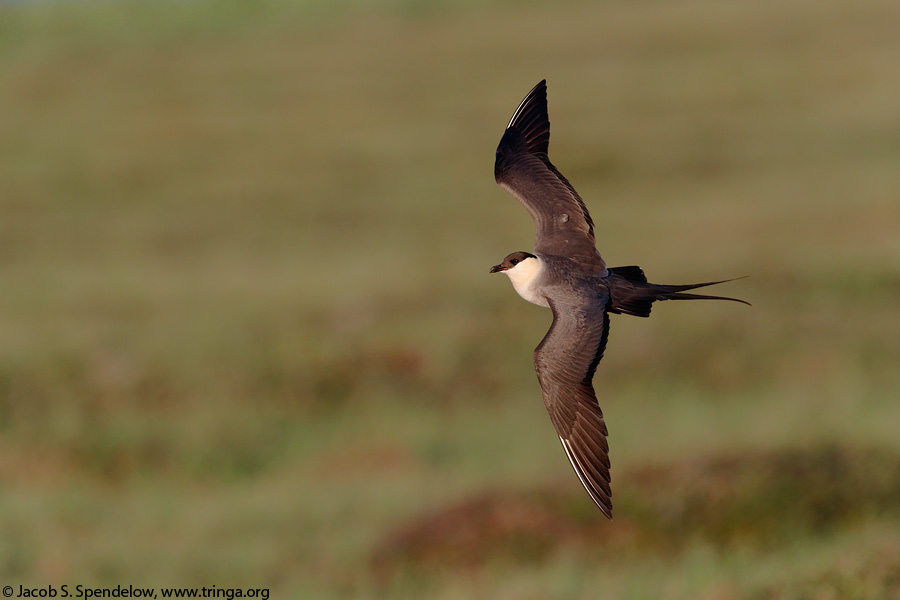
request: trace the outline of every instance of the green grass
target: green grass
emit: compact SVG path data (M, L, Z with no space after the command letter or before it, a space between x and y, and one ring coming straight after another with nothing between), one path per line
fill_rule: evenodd
M88 2L0 6L0 577L3 584L270 586L274 598L825 598L882 598L896 592L900 549L894 506L877 502L884 465L900 455L900 317L900 214L897 5L893 1L601 3L345 2ZM507 538L475 565L452 562L453 537L429 540L440 567L406 558L375 568L382 545L431 515L443 516L480 498L497 499L501 516L546 493L567 499L538 510L542 518L595 518L543 411L529 355L549 325L549 313L524 302L486 270L511 251L531 248L533 228L526 213L491 180L493 150L517 101L544 76L549 80L553 160L581 192L595 218L600 249L609 264L640 264L654 282L677 283L750 275L720 291L752 301L752 308L722 303L664 303L648 321L616 316L596 384L611 432L616 521L573 545L552 528L536 554L528 544L530 520L510 521ZM650 487L638 476L657 465L710 465L734 456L791 456L825 447L846 449L841 474L859 490L849 515L828 528L780 526L814 513L822 494L846 497L820 476L829 463L803 461L808 486L790 486L763 468L746 489L739 470L695 471L739 492L728 514L761 530L719 545L724 506L716 503L681 523L663 519L684 497ZM679 543L634 543L635 521L649 540L656 530ZM778 501L797 508L778 520Z

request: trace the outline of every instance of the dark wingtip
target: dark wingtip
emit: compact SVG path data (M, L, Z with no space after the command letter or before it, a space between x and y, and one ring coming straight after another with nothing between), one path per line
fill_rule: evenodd
M519 153L542 153L545 157L548 153L550 130L548 111L546 80L542 79L525 97L515 111L506 128L496 151L494 170L495 180L499 183L503 177L505 170L508 166L509 158Z
M541 152L547 155L549 146L550 128L548 110L546 79L542 79L524 98L510 120L507 129L515 129L519 131L526 142L529 152Z

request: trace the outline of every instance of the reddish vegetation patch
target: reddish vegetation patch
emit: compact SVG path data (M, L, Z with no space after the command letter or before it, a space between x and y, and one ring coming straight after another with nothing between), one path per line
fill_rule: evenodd
M68 457L57 454L32 451L26 452L10 447L6 444L0 442L0 479L8 484L34 484L51 486L59 484L73 470Z
M525 563L538 561L563 546L589 549L601 540L620 549L636 546L641 533L626 520L617 518L612 524L588 501L590 511L585 514L580 505L585 498L548 491L535 491L523 493L508 491L489 491L449 507L420 517L401 525L384 536L372 554L372 565L378 573L383 575L396 568L431 569L475 567L486 562L498 560Z
M415 462L412 453L408 450L398 445L387 443L381 443L373 447L369 446L363 451L357 446L346 446L334 453L323 455L315 464L313 470L318 479L322 480L333 479L343 479L351 476L375 473L386 474L411 468Z
M560 494L553 487L529 492L499 491L485 492L450 507L412 519L386 534L372 553L373 565L381 572L395 568L446 568L474 566L492 560L523 562L537 560L564 547L607 558L640 552L672 552L693 539L722 547L770 547L802 535L814 535L832 530L866 514L900 514L900 457L894 453L829 446L808 449L794 449L698 458L692 460L650 465L631 471L617 481L616 519L609 523L579 489Z
M543 554L556 544L556 540L578 534L572 524L534 496L519 496L506 492L488 492L443 510L421 517L401 526L386 536L376 552L376 561L400 559L413 559L418 563L439 565L443 564L474 565L492 555L512 552L515 559L524 559Z

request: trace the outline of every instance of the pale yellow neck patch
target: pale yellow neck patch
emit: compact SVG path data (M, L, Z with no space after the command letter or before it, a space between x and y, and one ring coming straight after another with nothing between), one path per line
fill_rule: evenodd
M538 305L548 307L549 305L547 299L538 293L537 286L543 266L539 258L529 258L521 261L514 267L503 272L508 276L516 291L521 297L530 302Z

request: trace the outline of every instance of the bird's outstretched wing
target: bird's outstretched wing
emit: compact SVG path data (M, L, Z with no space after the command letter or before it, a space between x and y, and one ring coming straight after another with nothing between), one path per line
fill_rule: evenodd
M604 294L592 298L561 296L548 300L554 316L550 329L534 352L535 369L541 386L543 399L566 453L580 480L596 504L607 517L612 518L610 467L608 455L607 428L592 385L593 376L606 347L610 320L606 308L608 297Z
M584 203L571 184L554 166L548 158L550 130L548 114L546 81L542 80L529 93L517 109L510 121L496 151L495 176L496 182L518 199L531 215L535 224L535 253L564 256L575 259L587 269L593 266L596 271L603 271L605 265L595 246L593 221Z

